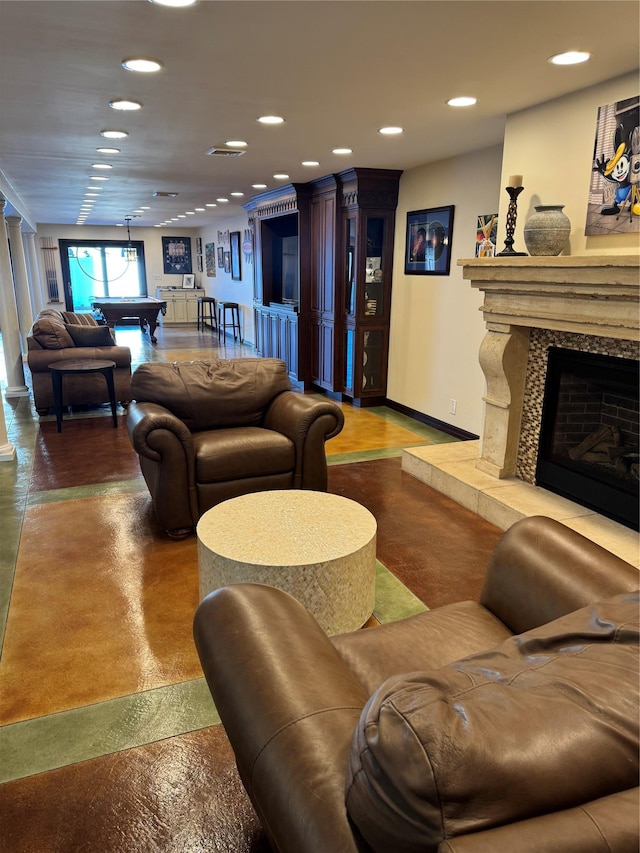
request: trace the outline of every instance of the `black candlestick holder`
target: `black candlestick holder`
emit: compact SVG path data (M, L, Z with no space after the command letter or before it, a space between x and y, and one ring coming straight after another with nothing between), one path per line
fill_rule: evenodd
M514 236L517 217L517 199L524 187L506 187L510 200L507 213L506 226L506 230L507 236L505 240L505 248L496 255L501 257L508 256L514 257L517 256L526 256L527 252L518 252L513 250Z

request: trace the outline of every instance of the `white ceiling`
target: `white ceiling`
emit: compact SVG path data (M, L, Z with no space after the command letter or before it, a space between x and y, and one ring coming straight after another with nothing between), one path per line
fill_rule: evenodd
M204 0L190 9L167 8L143 0L0 0L0 188L31 223L75 223L96 161L114 164L87 224L113 225L144 204L152 209L131 224L149 226L238 191L245 197L180 221L181 226L200 226L237 212L253 193L251 183L278 185L272 174L283 170L297 183L350 167L406 169L501 142L505 115L637 69L639 56L640 4L634 0L357 0ZM549 55L568 49L588 49L594 56L586 65L560 68L548 64ZM148 55L165 63L160 74L135 74L120 67L123 58ZM245 139L249 147L241 158L206 157L205 150L233 139ZM117 113L107 105L116 96L138 99L145 105L138 113ZM444 105L448 97L471 93L479 99L475 107L458 111ZM98 136L103 127L128 130L129 138L111 143ZM283 115L287 123L278 127L263 127L255 119L266 112ZM378 128L396 124L406 129L402 137L382 137ZM96 155L101 143L121 148L119 155ZM350 146L354 153L346 158L330 153L334 146ZM175 200L154 199L153 191L178 191ZM302 167L303 159L320 160L320 168ZM565 140L558 139L558 156L566 156Z

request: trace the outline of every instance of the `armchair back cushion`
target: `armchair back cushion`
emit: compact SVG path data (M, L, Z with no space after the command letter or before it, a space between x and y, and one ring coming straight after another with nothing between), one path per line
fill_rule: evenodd
M149 402L161 405L179 418L191 432L230 427L261 426L269 403L279 394L291 388L284 362L277 359L245 359L238 360L217 360L182 363L146 363L139 366L132 376L132 396L138 402Z
M406 853L435 851L445 839L572 807L638 785L638 594L622 594L597 605L589 606L519 636L507 640L492 650L466 658L438 670L397 675L384 682L366 704L353 737L347 785L347 809L352 819L373 850Z

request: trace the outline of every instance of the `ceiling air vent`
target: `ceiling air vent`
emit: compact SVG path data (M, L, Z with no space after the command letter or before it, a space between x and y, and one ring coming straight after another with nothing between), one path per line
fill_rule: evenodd
M209 156L228 157L238 157L246 153L242 150L230 149L227 148L223 149L212 147L204 153Z
M157 191L152 193L154 197L167 198L175 198L178 194L177 192Z

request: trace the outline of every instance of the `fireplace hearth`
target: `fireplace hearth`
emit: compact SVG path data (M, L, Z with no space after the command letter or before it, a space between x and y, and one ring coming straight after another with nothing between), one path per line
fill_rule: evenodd
M552 347L549 350L536 476L537 484L637 530L639 526L639 392L638 362L628 359Z

